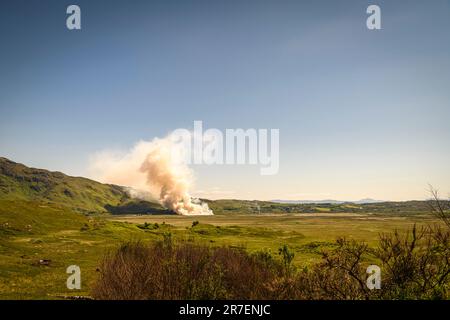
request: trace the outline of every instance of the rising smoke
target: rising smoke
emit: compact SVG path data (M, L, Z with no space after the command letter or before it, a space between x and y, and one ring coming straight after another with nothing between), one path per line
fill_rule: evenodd
M91 159L90 173L93 178L102 182L115 184L130 187L130 194L138 198L157 199L164 207L182 215L213 215L207 204L202 202L198 199L192 198L189 192L193 182L193 174L182 156L183 150L175 150L184 146L175 143L173 137L170 135L162 139L156 138L151 141L140 141L127 153L100 152Z

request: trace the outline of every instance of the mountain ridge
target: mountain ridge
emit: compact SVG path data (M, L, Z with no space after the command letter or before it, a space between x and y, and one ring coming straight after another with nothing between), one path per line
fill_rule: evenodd
M127 190L121 186L110 184L105 184L83 177L73 177L57 171L49 171L44 169L32 168L10 160L4 157L0 157L0 200L28 200L54 203L67 206L77 211L87 213L109 213L118 214L124 211L131 212L150 212L154 209L157 213L166 211L163 207L158 204L146 201L132 199Z

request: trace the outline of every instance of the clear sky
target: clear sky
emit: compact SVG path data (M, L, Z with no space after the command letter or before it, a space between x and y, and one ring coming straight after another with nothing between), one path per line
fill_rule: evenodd
M160 137L177 128L192 128L194 120L202 120L205 128L280 128L280 172L273 176L260 176L258 166L193 166L196 176L195 195L214 198L278 199L330 199L353 200L367 197L389 200L421 199L427 197L427 184L431 183L447 195L450 189L450 2L446 0L420 1L263 1L232 0L178 1L77 1L39 1L5 0L0 5L0 155L27 165L61 171L74 175L86 175L90 156L101 149L129 149L139 140ZM65 27L66 9L69 4L79 4L82 14L82 30L70 31ZM366 28L366 9L369 4L379 4L382 14L382 30L371 31Z

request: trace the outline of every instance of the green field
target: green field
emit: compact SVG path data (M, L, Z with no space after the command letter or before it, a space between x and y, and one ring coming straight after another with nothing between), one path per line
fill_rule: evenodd
M108 251L127 241L155 241L170 233L174 239L199 242L214 246L238 246L250 251L267 250L276 253L279 247L286 244L296 253L294 263L298 266L307 265L320 258L321 251L333 249L336 238L342 236L366 241L372 246L376 245L378 234L396 229L404 232L416 223L420 225L438 222L429 215L415 215L410 217L357 214L305 214L283 215L231 215L196 217L165 215L140 216L136 215L114 216L86 216L57 205L44 205L38 202L14 201L0 201L0 299L58 299L73 296L88 296L92 285L98 274L96 270L103 255ZM82 274L82 289L73 291L66 289L66 268L71 264L80 265ZM47 266L39 260L50 260ZM193 221L199 221L198 225L192 227Z
M187 217L175 215L157 203L130 198L125 187L102 184L88 179L68 176L61 173L27 167L0 157L0 299L61 299L73 296L89 296L93 285L99 274L98 268L104 255L125 242L136 241L151 242L170 237L176 241L187 241L214 246L229 246L243 248L249 252L269 251L277 257L279 248L286 245L295 253L294 264L298 267L308 266L320 260L322 251L333 250L338 236L363 241L372 247L376 247L379 234L398 230L401 234L411 229L414 224L423 225L439 223L431 214L427 201L388 202L363 204L349 203L282 203L263 201L237 200L205 200L214 212L214 216ZM69 265L77 265L81 268L82 290L68 290L66 286L67 277L66 270Z

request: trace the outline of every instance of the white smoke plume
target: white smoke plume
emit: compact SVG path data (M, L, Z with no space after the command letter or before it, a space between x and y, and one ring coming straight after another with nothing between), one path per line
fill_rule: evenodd
M110 183L130 187L132 196L157 199L163 206L181 215L213 215L207 204L191 197L189 192L193 182L193 173L182 158L183 150L175 150L184 146L174 143L171 135L162 139L156 138L151 141L140 141L128 152L124 154L108 152L99 152L91 159L90 174L93 178L104 183Z

